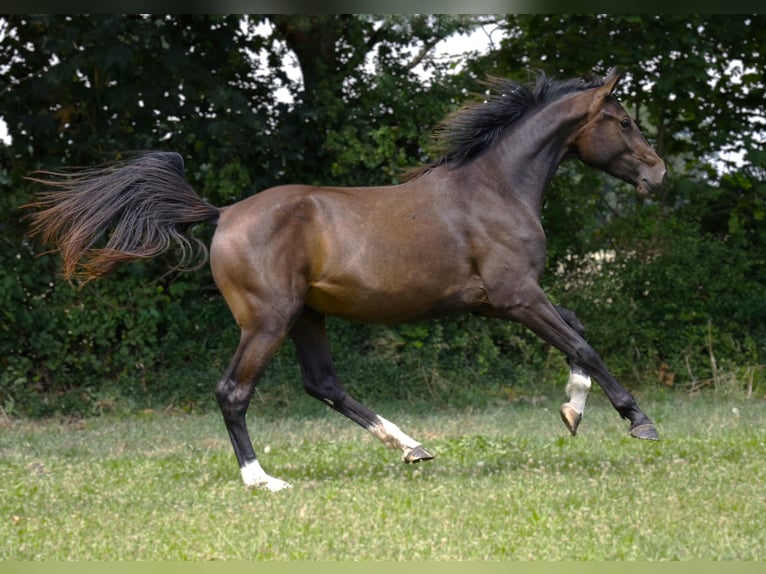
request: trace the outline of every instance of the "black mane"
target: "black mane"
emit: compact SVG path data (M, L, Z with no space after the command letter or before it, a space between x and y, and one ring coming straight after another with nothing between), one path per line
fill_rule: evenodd
M438 160L420 169L419 174L438 166L449 164L455 166L461 165L495 144L504 131L534 109L572 93L603 86L603 79L580 79L558 80L546 77L542 72L533 85L527 85L508 79L492 78L485 83L490 90L490 95L483 102L468 105L447 119L440 127L436 135L444 150L443 156Z

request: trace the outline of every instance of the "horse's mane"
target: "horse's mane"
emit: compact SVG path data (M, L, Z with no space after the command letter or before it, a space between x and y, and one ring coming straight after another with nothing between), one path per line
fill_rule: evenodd
M406 179L413 179L439 166L448 165L455 167L462 165L494 145L505 130L515 124L531 111L571 93L602 86L603 79L579 79L558 80L548 77L543 73L539 73L534 84L524 84L508 79L493 77L483 82L490 92L482 101L469 104L450 116L440 125L435 134L437 141L444 151L440 159L414 170L407 175Z

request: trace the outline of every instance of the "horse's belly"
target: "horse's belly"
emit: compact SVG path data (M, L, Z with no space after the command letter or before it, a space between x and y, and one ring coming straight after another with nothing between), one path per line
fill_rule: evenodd
M368 285L345 285L318 283L312 285L306 297L307 306L321 313L361 322L391 324L400 323L472 311L476 310L486 303L486 295L479 279L472 278L461 285L435 286L412 284L405 288L395 289L375 288Z

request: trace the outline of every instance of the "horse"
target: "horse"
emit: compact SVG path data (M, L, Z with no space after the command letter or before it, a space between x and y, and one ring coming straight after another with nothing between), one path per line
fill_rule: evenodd
M86 282L109 273L119 262L153 257L177 246L182 265L196 258L209 263L217 286L241 331L234 356L214 391L245 485L277 492L291 485L266 473L256 456L244 418L256 385L277 349L289 337L295 345L305 391L373 434L387 446L401 450L404 462L413 463L434 458L430 451L394 424L352 398L338 380L325 327L325 316L375 324L396 324L465 313L519 322L565 355L571 371L565 390L570 400L559 409L562 419L573 436L578 429L593 375L622 419L630 420L629 434L639 439L658 440L658 431L631 394L613 376L584 336L584 329L573 312L553 305L538 284L546 259L546 238L541 222L544 193L560 164L571 157L635 186L640 194L658 189L666 175L666 166L614 95L621 73L614 67L605 78L560 80L542 75L528 84L494 78L485 101L470 103L447 119L441 129L444 154L397 185L374 187L330 187L283 185L267 189L221 209L200 198L185 178L183 157L173 152L145 152L114 164L67 173L47 172L33 179L48 186L35 199L30 232L62 253L64 276ZM189 235L189 226L204 223L217 225L209 246Z

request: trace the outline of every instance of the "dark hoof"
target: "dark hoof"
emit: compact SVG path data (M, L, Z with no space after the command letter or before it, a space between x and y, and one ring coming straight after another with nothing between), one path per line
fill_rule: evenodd
M582 419L582 414L578 412L573 408L567 404L563 404L560 409L560 415L564 423L572 435L575 436L580 423Z
M418 445L407 452L403 455L403 459L405 463L417 463L423 461L430 460L435 457L427 451L422 445Z
M648 440L659 440L659 436L656 429L652 423L646 423L630 428L629 430L630 434L634 437L639 439Z

